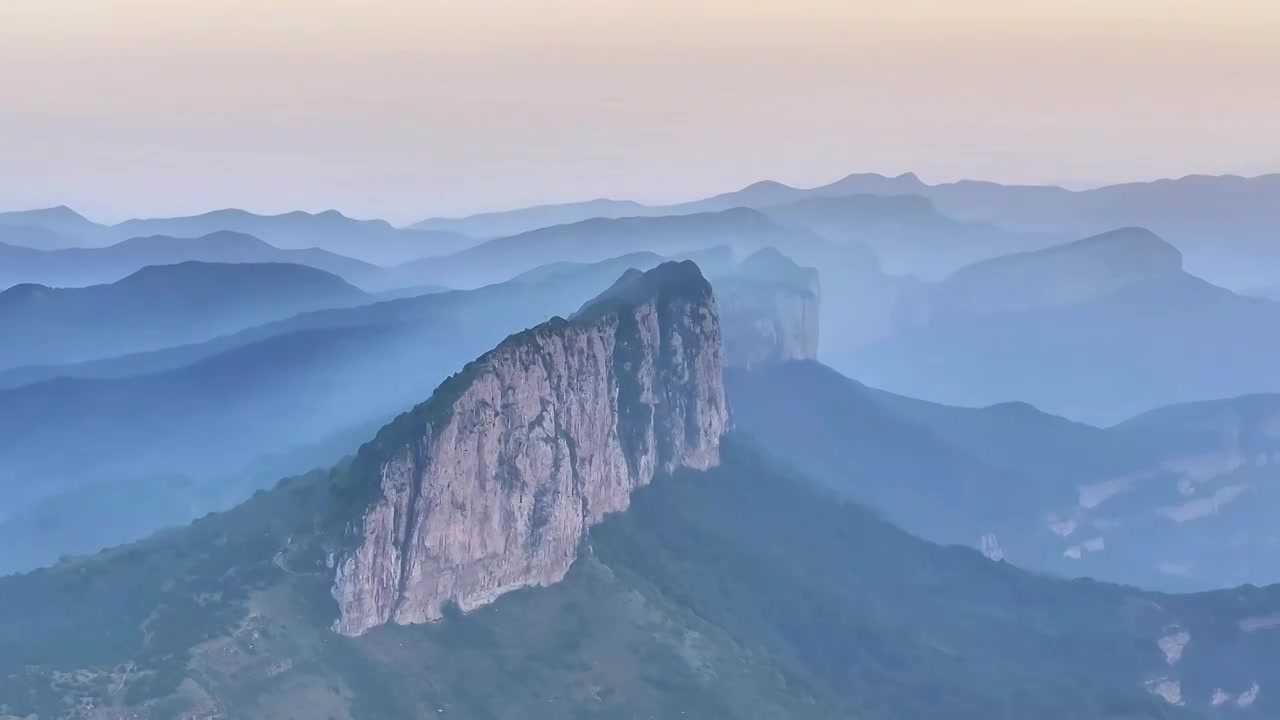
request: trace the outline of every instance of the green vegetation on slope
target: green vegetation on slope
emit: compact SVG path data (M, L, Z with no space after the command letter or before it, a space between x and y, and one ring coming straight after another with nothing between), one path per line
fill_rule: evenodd
M723 467L706 473L680 472L636 493L632 508L595 527L579 561L560 585L513 593L482 609L427 626L384 627L352 640L327 630L334 616L323 546L310 533L337 498L328 490L346 469L289 480L237 508L94 558L0 582L0 707L11 714L61 717L74 702L130 708L153 719L215 708L231 717L411 718L432 715L468 718L616 718L620 717L932 719L1178 718L1196 716L1149 694L1143 684L1168 668L1156 642L1171 623L1196 621L1197 642L1228 658L1239 640L1230 630L1236 600L1215 596L1177 601L1175 618L1160 599L1101 583L1041 578L960 548L943 548L911 537L858 506L833 499L731 437L725 442ZM1263 676L1275 672L1273 652L1259 645L1248 658ZM1194 660L1205 673L1218 664L1206 654Z

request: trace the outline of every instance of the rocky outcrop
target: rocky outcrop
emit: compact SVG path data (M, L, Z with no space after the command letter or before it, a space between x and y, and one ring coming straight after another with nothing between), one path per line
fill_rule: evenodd
M721 374L721 331L712 290L693 262L664 264L646 273L632 272L569 320L558 318L512 337L443 384L430 400L386 427L355 461L377 475L366 480L378 488L360 518L349 526L337 558L333 593L341 613L334 630L353 636L385 623L421 623L439 619L449 604L467 612L517 588L552 584L562 579L575 558L586 529L609 513L627 508L632 490L679 466L704 469L719 463L719 440L729 421Z
M817 270L800 266L773 248L766 248L746 258L731 274L717 278L715 282L724 330L725 364L750 369L791 360L816 360L819 336L820 285Z

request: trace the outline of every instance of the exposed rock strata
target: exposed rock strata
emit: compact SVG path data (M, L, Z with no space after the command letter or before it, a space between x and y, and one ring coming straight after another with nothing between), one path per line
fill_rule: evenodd
M812 360L818 358L820 286L817 270L800 266L774 249L767 248L748 257L732 274L716 279L716 287L723 321L726 365L750 369L791 360Z
M450 603L467 612L517 588L555 583L568 571L587 528L609 513L627 508L632 490L679 466L704 469L719 463L719 440L729 421L721 374L722 341L716 302L695 264L667 263L645 274L631 273L571 320L556 319L510 338L441 386L432 398L385 429L362 453L384 453L367 467L377 468L379 491L361 518L348 529L346 549L338 558L333 593L341 613L334 630L355 636L384 623L421 623L439 619Z

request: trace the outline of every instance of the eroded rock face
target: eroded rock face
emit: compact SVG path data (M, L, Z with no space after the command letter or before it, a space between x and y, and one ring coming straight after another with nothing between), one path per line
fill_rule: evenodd
M719 439L730 421L721 376L722 343L717 307L709 286L692 263L670 263L640 275L630 275L571 321L556 319L511 338L440 387L432 399L382 431L404 439L379 466L379 494L348 532L347 549L339 556L333 592L341 613L334 630L353 636L388 622L407 624L437 620L451 602L466 612L517 588L552 584L564 578L587 528L609 513L627 508L631 491L650 482L655 474L682 466L703 470L719 463Z
M725 365L750 369L793 360L812 360L818 358L820 287L817 270L799 266L776 250L768 248L751 255L731 274L716 279L717 295L720 303L725 337Z

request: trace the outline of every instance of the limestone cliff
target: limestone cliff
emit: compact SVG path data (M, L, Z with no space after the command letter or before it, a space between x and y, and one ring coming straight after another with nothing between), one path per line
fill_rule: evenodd
M419 623L439 619L449 603L469 611L515 589L558 582L573 562L586 529L609 513L627 508L631 492L660 473L681 466L704 469L719 463L719 440L729 421L721 374L722 341L716 301L694 263L667 263L645 273L632 272L570 320L557 318L510 338L442 385L430 400L397 420L361 451L356 463L377 476L366 480L377 487L361 517L350 525L337 558L333 594L341 612L334 629L354 636L384 623Z
M817 358L820 291L818 273L815 269L802 267L773 248L766 248L746 258L731 274L716 278L715 283L724 328L725 360L726 365L750 369L791 360L811 360Z

